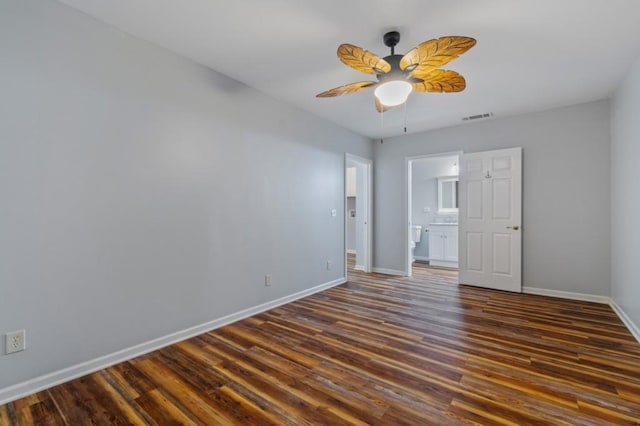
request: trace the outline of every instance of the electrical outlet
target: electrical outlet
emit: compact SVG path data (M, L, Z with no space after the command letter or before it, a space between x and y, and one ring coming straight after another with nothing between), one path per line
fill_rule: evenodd
M264 283L265 287L270 287L272 282L272 276L270 274L266 274L265 277Z
M25 350L25 329L21 330L15 331L6 334L6 349L5 353L9 354Z
M327 270L331 270L332 262L329 260L327 260L326 263L326 268Z

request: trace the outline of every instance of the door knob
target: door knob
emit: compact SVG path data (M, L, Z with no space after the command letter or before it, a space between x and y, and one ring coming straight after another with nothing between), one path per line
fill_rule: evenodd
M518 230L519 228L519 226L508 226L505 228L509 229Z

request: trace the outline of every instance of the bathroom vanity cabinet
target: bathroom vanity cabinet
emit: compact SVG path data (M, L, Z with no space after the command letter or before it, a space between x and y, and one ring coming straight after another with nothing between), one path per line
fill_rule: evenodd
M458 268L458 224L430 224L428 229L429 241L429 264L435 266Z

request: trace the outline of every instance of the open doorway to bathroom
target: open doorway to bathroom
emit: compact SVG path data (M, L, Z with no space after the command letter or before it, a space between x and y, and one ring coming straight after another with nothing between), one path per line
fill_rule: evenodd
M453 152L434 155L418 156L407 158L407 237L406 242L407 276L413 276L413 266L458 269L458 167L461 153Z
M346 278L349 264L352 269L370 273L372 268L371 249L372 242L371 235L372 225L371 221L372 197L372 161L350 154L345 154L345 161L345 276Z

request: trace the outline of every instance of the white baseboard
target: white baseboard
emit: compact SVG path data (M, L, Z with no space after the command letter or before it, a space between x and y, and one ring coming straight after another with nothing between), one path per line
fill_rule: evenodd
M345 251L349 254L356 254L356 250L354 249L347 249L347 251Z
M619 317L634 337L640 344L640 328L633 322L619 305L612 299L610 301L610 306Z
M375 267L371 270L375 273L379 273L382 274L400 276L406 276L406 272L404 271L390 269L384 268L379 268Z
M430 266L440 267L458 269L460 264L456 261L452 261L434 260L430 260Z
M291 302L341 284L347 281L345 277L341 278L283 297L198 325L164 336L91 360L13 385L0 390L0 405L4 404L51 387L94 372L133 358L229 324Z
M423 262L427 262L429 261L429 257L419 256L414 256L414 260L423 261Z
M636 340L640 343L640 327L634 323L631 319L617 303L612 298L605 296L568 292L530 287L523 287L523 293L555 297L576 300L593 302L597 303L608 304L617 315Z
M592 302L604 304L609 304L611 299L607 296L595 295L580 293L569 292L539 288L525 286L521 289L523 293L546 296L568 299Z
M355 265L354 268L355 270L364 271L365 269L363 265Z

